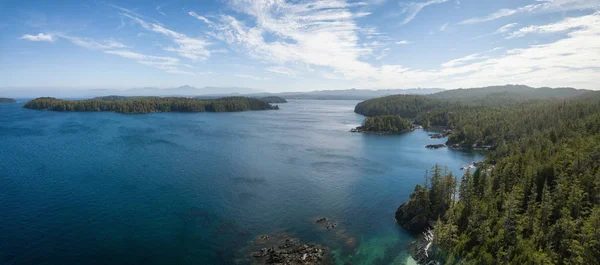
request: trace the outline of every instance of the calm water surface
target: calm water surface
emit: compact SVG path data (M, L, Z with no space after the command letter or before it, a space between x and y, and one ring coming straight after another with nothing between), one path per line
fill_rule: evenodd
M445 141L431 138L422 130L395 136L353 134L347 130L360 124L364 117L352 112L357 101L296 101L280 105L281 110L234 113L166 113L135 115L108 113L64 113L21 109L22 103L0 105L0 264L230 264L247 255L241 251L258 234L286 232L304 240L324 244L332 248L338 265L350 261L354 264L403 264L407 261L406 244L412 238L394 223L393 215L397 207L407 199L415 184L422 183L425 170L438 163L459 174L461 165L482 159L480 154L441 149L428 151L424 145ZM313 219L324 216L339 222L338 228L330 231L318 230Z

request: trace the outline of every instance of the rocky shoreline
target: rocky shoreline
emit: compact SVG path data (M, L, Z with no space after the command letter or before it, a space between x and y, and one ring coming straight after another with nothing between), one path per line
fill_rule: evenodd
M416 130L418 129L422 129L422 126L418 125L413 125L412 127L406 130L400 131L374 131L365 129L363 126L359 126L350 130L350 132L355 133L370 133L380 135L391 135L400 134Z
M313 264L317 265L321 264L325 264L326 258L329 252L327 248L315 244L303 243L297 238L286 237L282 238L272 237L268 235L260 235L255 242L262 242L267 245L270 245L253 252L250 255L255 259L253 264L277 264L302 265ZM275 241L271 242L273 238Z

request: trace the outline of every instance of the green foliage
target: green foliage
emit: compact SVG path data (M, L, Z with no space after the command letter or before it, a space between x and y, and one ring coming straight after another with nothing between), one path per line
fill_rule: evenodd
M412 124L407 120L399 116L395 115L385 115L387 116L367 117L361 126L364 131L374 132L397 133L404 132L412 128Z
M430 99L424 96L414 95L394 95L385 97L367 100L356 105L355 112L363 115L369 117L385 115L399 115L403 117L412 118L416 117L418 113L441 107L443 102L435 99Z
M216 99L201 99L170 97L163 98L159 97L142 97L128 98L111 96L97 99L81 100L63 100L52 98L38 98L26 103L23 108L42 110L63 111L109 111L123 113L139 113L162 112L226 112L256 110L261 110L278 109L278 106L273 106L259 99L243 97L228 97Z
M277 103L287 103L287 101L283 98L276 96L270 96L261 98L260 99L268 103L272 103L270 104Z
M467 171L462 178L458 191L460 200L448 202L447 191L433 188L434 183L441 179L434 174L430 181L432 185L427 196L422 195L423 191L415 189L410 201L418 197L427 197L431 214L440 218L436 226L435 259L446 264L600 264L600 94L589 93L583 96L566 99L527 100L505 105L455 105L425 113L430 121L444 120L445 125L455 130L448 142L464 144L492 144L497 148L490 152L484 164L473 173ZM447 119L440 118L445 111Z
M4 98L0 97L0 103L15 103L16 101L15 99L9 98Z

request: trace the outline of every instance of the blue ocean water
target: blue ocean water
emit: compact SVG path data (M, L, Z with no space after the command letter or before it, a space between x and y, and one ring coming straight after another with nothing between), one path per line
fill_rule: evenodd
M280 104L281 110L232 113L161 113L134 115L111 113L67 113L22 109L22 103L0 105L0 264L230 264L242 262L247 255L243 249L259 234L288 233L304 240L328 245L333 250L337 264L403 264L407 257L406 248L411 236L398 227L392 218L396 208L407 199L415 184L422 183L425 171L437 163L459 175L461 166L482 158L481 154L444 149L428 150L424 145L444 142L444 139L430 139L422 129L393 137L350 133L349 129L360 124L364 117L352 112L357 101L305 101ZM336 229L324 231L315 227L314 220L321 215L340 223Z

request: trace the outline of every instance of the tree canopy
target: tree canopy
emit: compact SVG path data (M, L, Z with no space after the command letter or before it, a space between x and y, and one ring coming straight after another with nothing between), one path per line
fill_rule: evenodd
M259 99L243 97L229 97L214 99L202 99L171 97L137 97L131 98L115 97L114 96L101 98L85 100L64 100L48 97L35 99L26 103L23 108L42 110L63 111L107 111L123 113L139 113L162 112L227 112L257 110L265 110L278 109L278 106L273 106Z
M418 185L405 208L410 209L420 206L424 211L419 214L435 222L432 258L445 264L600 264L600 93L586 93L581 95L567 98L529 99L505 105L489 105L465 104L448 106L421 114L419 119L453 128L454 132L449 138L448 142L468 145L481 143L494 145L495 149L488 154L485 162L472 174L468 171L462 176L457 195L449 200L448 192L455 190L456 181L437 181L454 177L450 174L442 174L437 167L424 186Z

